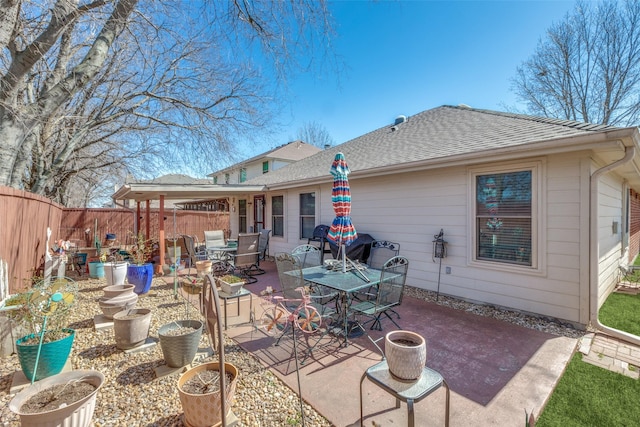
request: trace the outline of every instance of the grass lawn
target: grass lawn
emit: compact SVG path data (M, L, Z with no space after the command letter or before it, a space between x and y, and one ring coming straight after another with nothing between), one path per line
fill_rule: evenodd
M542 414L536 422L536 427L560 426L564 427L575 426L585 427L590 426L598 427L611 426L640 426L640 406L637 401L640 394L640 381L582 362L582 353L575 353L558 385L551 397Z
M637 401L640 394L640 381L592 365L582 361L582 353L575 353L545 408L536 423L536 427L564 426L640 426L640 406ZM612 292L599 311L599 319L602 324L640 336L640 295L632 295Z

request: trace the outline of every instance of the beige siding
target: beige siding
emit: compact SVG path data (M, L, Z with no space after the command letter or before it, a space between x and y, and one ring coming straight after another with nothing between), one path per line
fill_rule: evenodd
M475 262L471 257L473 206L467 168L459 167L350 180L352 196L352 219L358 232L371 234L374 238L400 242L402 254L411 260L407 285L434 291L438 288L438 262L432 261L432 239L443 228L448 247L448 256L442 262L439 292L462 298L554 317L585 325L588 321L589 283L588 253L589 197L589 176L592 166L589 153L573 154L534 159L542 165L540 172L543 194L538 195L542 207L538 231L540 251L539 268L526 268L504 264ZM598 190L602 205L599 211L599 231L601 263L601 295L607 294L613 285L620 254L620 233L612 235L612 221L621 221L621 180L608 176L603 178ZM331 204L331 184L298 188L276 193L285 195L285 238L272 238L270 252L287 251L306 241L299 239L299 193L316 191L316 224L330 224L334 216ZM451 273L446 275L446 267L450 267Z
M600 201L598 212L598 238L599 246L598 283L598 308L603 304L607 296L612 292L619 277L619 267L623 262L624 253L622 249L622 215L623 181L619 178L612 174L607 174L601 178L598 184L598 197ZM613 233L613 222L618 222L618 228L617 233Z

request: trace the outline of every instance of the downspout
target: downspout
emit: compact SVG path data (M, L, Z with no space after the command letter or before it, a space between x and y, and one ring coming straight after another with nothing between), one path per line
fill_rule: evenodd
M589 259L590 283L590 317L591 325L600 331L605 333L610 336L638 345L640 345L640 337L632 334L609 327L600 323L598 317L598 270L599 261L598 244L598 218L597 214L598 208L598 183L601 176L622 165L631 161L635 154L635 145L630 147L625 147L625 154L623 158L612 163L597 170L591 175L590 184L590 228L589 237L590 255Z

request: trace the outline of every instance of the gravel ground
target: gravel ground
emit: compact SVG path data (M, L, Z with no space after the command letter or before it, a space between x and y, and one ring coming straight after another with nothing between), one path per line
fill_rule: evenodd
M164 365L163 355L159 344L148 351L127 354L117 349L112 330L94 331L93 315L102 314L97 301L103 294L104 278L78 281L80 289L78 303L69 320L77 335L72 349L71 362L74 369L98 369L106 376L105 381L99 393L93 420L95 427L108 426L182 426L182 410L177 390L178 374L156 379L154 368ZM255 358L227 339L225 343L226 361L235 365L240 371L233 410L243 426L282 426L299 424L299 401L296 394L267 369ZM183 318L199 319L197 311L191 307L187 313L185 299L174 299L172 285L167 285L160 279L155 279L151 291L139 298L136 308L149 308L154 310L149 335L157 339L157 330L163 325ZM0 426L20 426L18 417L9 411L8 404L12 397L9 393L14 372L20 368L17 356L13 355L0 360ZM329 422L312 408L305 404L305 421L308 426L330 426ZM200 343L201 349L209 346L208 339L204 333ZM198 360L195 364L218 360L215 356Z
M106 379L99 394L93 419L95 427L110 426L182 426L182 411L177 391L177 374L156 379L154 368L165 364L159 344L148 351L126 354L116 348L112 330L94 331L93 316L101 313L97 301L102 295L103 279L79 280L79 302L71 315L70 323L77 333L71 357L73 369L98 369L105 375ZM300 425L299 402L295 393L257 360L227 338L225 344L227 361L234 364L240 372L233 409L242 426L275 426ZM577 338L585 332L551 319L529 316L518 312L465 302L440 295L436 303L449 307L491 317L548 333ZM175 320L200 318L196 310L187 306L182 298L174 299L172 286L159 279L154 279L152 290L139 298L137 308L150 308L154 311L149 336L156 338L159 327ZM3 427L20 425L18 417L9 411L8 404L12 397L9 392L14 371L20 370L17 355L0 360L0 419ZM330 422L305 403L305 420L307 426L330 426ZM436 302L435 293L407 287L405 295ZM208 339L204 333L200 343L201 348L209 347ZM197 360L195 364L216 360L216 356Z

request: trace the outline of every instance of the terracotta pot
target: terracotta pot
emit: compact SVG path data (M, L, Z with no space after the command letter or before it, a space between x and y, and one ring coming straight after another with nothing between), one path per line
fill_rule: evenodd
M400 379L407 380L417 380L422 374L423 369L426 363L426 340L420 335L410 331L400 330L387 333L385 337L385 355L391 374Z
M97 393L104 382L104 376L101 372L92 370L74 370L55 375L34 383L17 394L9 403L9 409L14 413L20 416L20 422L22 427L38 427L61 426L86 427L91 425L95 406ZM92 393L69 405L44 412L28 414L21 411L21 406L33 396L41 391L53 386L79 380L81 379L97 387Z
M197 275L198 277L202 278L206 275L211 273L212 271L212 261L205 260L203 261L196 261L196 265Z
M143 344L148 336L151 319L151 310L142 308L138 309L123 310L113 315L114 327L114 334L117 348L124 350L133 348Z
M196 427L205 427L216 425L221 422L221 395L220 391L202 394L193 394L182 391L182 386L189 380L203 371L211 369L219 370L219 362L209 362L187 370L178 380L178 389L180 400L184 413L184 423L189 426ZM238 375L238 370L234 365L225 362L225 371L232 375L233 379L227 387L228 391L226 397L226 401L227 415L230 411L235 393Z

